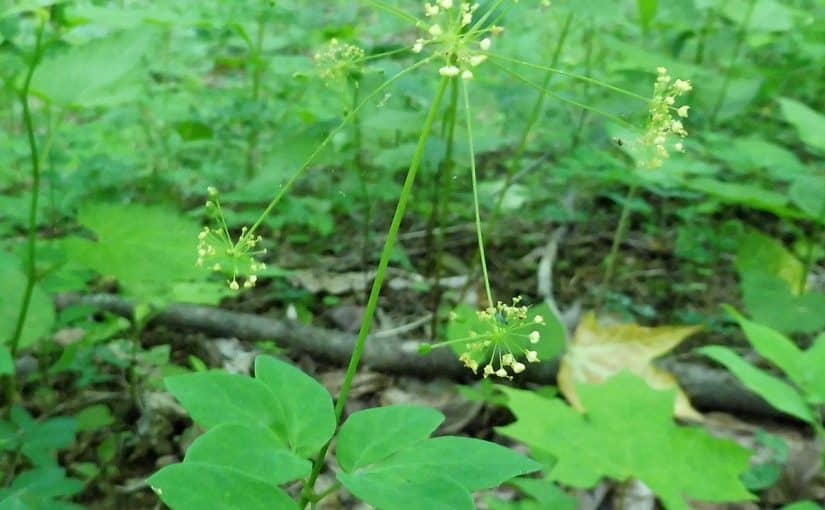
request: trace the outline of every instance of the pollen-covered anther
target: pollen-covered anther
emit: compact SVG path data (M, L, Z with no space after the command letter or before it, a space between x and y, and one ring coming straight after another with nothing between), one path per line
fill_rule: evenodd
M532 350L528 350L527 352L526 350L525 356L526 360L531 363L536 363L540 361L538 357L538 353L537 352Z

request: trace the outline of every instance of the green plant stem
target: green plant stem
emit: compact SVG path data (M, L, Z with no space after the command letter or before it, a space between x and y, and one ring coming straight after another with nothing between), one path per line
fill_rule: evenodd
M336 421L340 421L351 387L361 359L377 306L384 279L393 251L398 232L409 200L412 194L413 185L425 151L427 141L449 82L449 78L443 77L440 82L421 131L416 149L409 167L389 230L385 241L360 328L350 360L335 406ZM313 469L302 491L299 507L304 508L311 501L315 482L323 466L329 444L328 442L320 451L313 465Z
M751 19L756 5L756 0L750 0L745 16L742 29L739 32L729 64L726 70L724 80L720 92L709 119L709 125L712 126L715 124L718 114L727 96L728 91L732 78L732 73L734 65L738 59L741 51L742 46L746 38Z
M638 190L638 184L634 182L629 189L624 201L619 221L613 235L610 251L605 260L605 269L602 281L598 292L598 296L596 304L596 310L600 312L609 285L614 274L616 259L619 249L627 230L630 217L630 210L631 204Z
M16 356L29 309L37 277L36 272L37 242L37 216L41 177L40 168L40 161L29 102L29 93L34 72L42 56L42 41L46 23L45 19L41 21L37 31L34 50L19 97L23 111L23 118L28 140L32 175L32 186L27 231L26 258L26 284L20 309L9 345L9 350L13 360ZM14 403L16 390L14 377L10 375L6 389L6 400L10 406Z
M446 141L445 155L439 173L439 177L435 182L434 205L429 224L428 233L428 244L433 243L433 249L431 305L432 315L430 333L432 339L436 339L439 319L438 315L442 294L440 286L440 281L443 264L445 229L449 212L449 202L452 191L452 175L454 168L453 158L455 142L456 112L458 100L458 80L452 80L450 87L450 98L442 122L442 135Z
M521 159L529 143L529 136L540 118L544 108L544 104L547 96L548 88L555 73L546 70L544 77L529 118L520 137L520 141L507 166L508 172L505 178L505 182L500 191L494 208L489 221L490 225L495 224L501 212L505 195L512 185L517 171L521 164ZM566 18L562 26L551 60L550 67L554 68L558 63L568 36L574 15L572 11Z
M475 160L474 142L472 130L472 121L468 88L466 83L462 83L462 87L466 124L470 162L472 187L474 206L475 222L479 255L486 295L489 307L494 306L486 260L480 215L479 196L477 182L477 174Z
M310 155L298 169L289 177L285 183L281 185L279 190L256 221L247 232L248 237L253 235L263 222L291 188L309 167L312 162L324 151L330 142L354 117L361 109L397 80L429 62L431 59L422 59L409 67L399 72L380 85L363 99L356 108L349 112L347 114L339 125L334 128Z
M265 31L265 14L262 12L259 16L257 26L257 31L255 43L252 53L253 67L251 87L251 100L255 106L260 98L260 92L263 69L262 56ZM259 134L259 126L254 122L250 127L250 131L247 138L246 172L246 176L249 180L254 177L256 172L256 156Z
M585 76L590 77L592 73L593 61L593 54L595 35L595 30L592 23L591 23L585 35ZM581 137L587 118L587 110L582 109L579 113L579 116L571 145L571 153L580 145ZM590 82L583 82L583 97L588 98L590 90Z

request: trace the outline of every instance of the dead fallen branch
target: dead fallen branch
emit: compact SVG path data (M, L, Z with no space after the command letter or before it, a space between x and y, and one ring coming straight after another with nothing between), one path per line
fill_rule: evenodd
M234 337L249 341L272 340L280 346L311 355L313 358L343 365L348 361L356 336L344 332L304 325L293 321L276 319L204 306L180 304L171 306L154 317L153 323L172 328L197 331L216 337ZM695 363L671 360L664 360L661 365L675 375L693 403L701 409L765 416L778 416L777 412L756 395L746 390L727 372ZM420 341L379 334L367 342L363 362L364 366L370 369L387 373L413 375L424 378L443 377L466 382L472 375L447 350L436 350L425 356L419 355L417 351ZM111 294L79 295L65 294L55 298L58 308L81 304L126 317L132 317L132 305L121 297ZM544 384L554 384L559 363L551 361L532 368L524 374L523 381Z

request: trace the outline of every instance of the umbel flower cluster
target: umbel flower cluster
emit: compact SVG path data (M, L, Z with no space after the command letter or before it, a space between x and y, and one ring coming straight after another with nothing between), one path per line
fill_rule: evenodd
M342 78L352 71L357 69L365 54L364 50L356 46L346 43L342 43L337 38L332 38L325 47L314 55L315 62L319 67L321 77L326 80L336 80Z
M682 119L688 118L689 105L677 105L677 98L693 90L690 81L672 78L665 67L658 67L653 97L649 104L649 117L645 132L638 142L644 152L639 165L648 169L658 169L669 156L671 149L680 152L684 151L683 140L688 134L684 127Z
M201 267L206 267L215 272L230 274L231 278L226 281L231 290L254 287L258 278L257 273L265 269L266 265L255 258L266 253L266 249L259 249L258 246L262 239L261 236L255 234L246 227L242 228L239 238L235 242L231 237L220 205L219 194L216 188L208 187L209 200L205 203L207 211L213 216L218 226L214 228L205 226L198 236L197 255L196 266ZM239 279L246 275L245 281L241 284Z
M528 317L528 307L519 305L521 298L514 298L511 305L498 302L495 306L476 312L476 318L467 338L453 339L438 345L459 344L466 350L459 355L459 360L476 374L480 368L484 377L495 376L501 378L512 379L512 375L522 373L526 368L525 363L536 363L540 361L534 346L541 341L541 334L539 330L546 323L541 315L536 315L532 319ZM458 320L457 316L451 314L451 320Z
M426 36L417 39L412 48L413 53L422 53L425 48L430 49L443 60L438 74L449 77L459 76L466 81L474 77L474 69L483 63L487 58L486 52L491 48L492 41L489 35L498 35L504 30L500 27L494 26L479 30L473 26L474 16L480 7L478 3L463 2L458 3L451 0L438 0L425 3L424 10L427 25L419 27L426 32Z

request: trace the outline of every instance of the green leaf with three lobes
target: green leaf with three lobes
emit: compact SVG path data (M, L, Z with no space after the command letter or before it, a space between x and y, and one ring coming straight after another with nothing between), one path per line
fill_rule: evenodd
M341 468L347 472L378 462L394 453L428 438L444 420L444 415L431 408L412 406L391 406L368 409L354 413L348 418L339 431L336 442L336 457Z
M804 399L796 389L782 380L754 367L733 351L725 347L719 346L707 346L697 351L722 364L730 371L749 389L757 393L771 405L779 410L809 423L813 423L813 416Z
M279 485L306 477L311 472L311 463L288 450L286 444L271 430L259 425L228 423L219 425L199 437L187 450L184 463L196 462L230 468L271 485Z
M78 46L71 47L60 53L53 56L47 56L36 69L32 79L31 88L33 92L53 103L64 107L75 106L91 107L111 104L134 99L142 90L139 65L143 57L148 51L155 37L153 31L144 26L139 29L122 32Z
M340 482L356 496L380 510L410 510L423 508L474 509L470 492L494 487L516 476L537 471L541 465L501 445L471 438L448 436L419 441L377 462L351 472L342 472L337 475Z
M522 442L531 448L535 456L556 458L548 473L550 480L581 488L592 487L604 476L617 480L639 479L652 489L668 510L691 510L685 499L715 502L750 500L754 498L741 483L739 475L748 469L749 452L730 441L713 438L700 428L678 426L671 418L675 395L673 391L655 391L635 375L624 372L599 385L579 385L578 391L587 413L582 415L558 399L548 399L531 392L502 387L502 391L509 397L508 405L518 420L513 424L499 429L500 433Z
M276 486L262 481L243 472L228 467L199 462L185 462L167 466L149 478L148 483L163 501L171 508L177 510L188 510L192 509L205 510L298 510L298 505L282 490Z
M256 379L214 371L195 373L166 378L166 387L181 403L197 423L207 429L223 423L254 424L269 428L283 443L300 456L306 458L310 457L328 441L335 429L335 417L331 396L318 382L291 365L268 356L259 356L255 363Z
M332 436L336 427L336 421L332 399L328 391L314 379L292 365L269 356L258 356L255 361L255 373L256 381L260 381L275 398L276 411L274 426L275 431L285 439L292 450L302 456L309 457L319 450Z
M72 259L106 276L113 276L129 290L158 292L163 289L169 290L177 282L203 279L207 274L195 266L198 224L169 209L156 206L101 204L93 204L82 207L78 214L78 222L94 234L95 241L79 238L66 239L66 247Z

